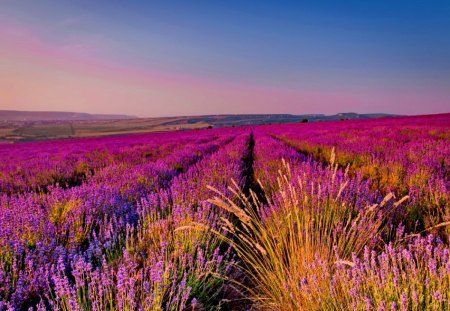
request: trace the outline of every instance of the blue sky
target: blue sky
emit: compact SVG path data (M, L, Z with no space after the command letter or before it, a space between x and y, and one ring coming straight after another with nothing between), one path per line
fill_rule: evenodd
M6 94L5 108L126 113L144 116L215 113L333 113L342 111L403 113L412 114L448 112L450 107L450 1L159 1L44 1L4 0L0 5L0 25L4 51L0 65L7 69L0 73L0 81L9 88L0 92ZM34 92L33 100L23 93ZM57 94L49 96L55 88Z

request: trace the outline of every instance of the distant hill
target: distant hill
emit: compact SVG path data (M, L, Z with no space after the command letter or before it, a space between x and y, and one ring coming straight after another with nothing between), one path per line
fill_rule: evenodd
M20 111L4 110L0 110L0 120L5 121L51 121L74 120L101 120L124 119L132 119L136 117L126 115L100 114L77 113L73 112L62 112L40 111Z
M163 131L169 131L193 129L210 128L265 124L311 122L335 120L342 120L376 118L394 116L380 113L374 114L341 113L333 115L313 114L298 115L284 114L254 114L187 116L152 118L139 118L123 115L99 115L83 113L59 112L34 112L0 111L0 142L28 141L77 137L98 136Z
M209 123L215 127L220 127L246 125L268 124L279 123L313 122L317 121L338 120L364 119L369 118L378 118L382 117L395 116L395 115L379 113L371 114L359 114L349 112L351 113L341 113L333 115L315 114L296 115L288 114L248 114L226 115L187 116L181 117L177 120L167 122L166 124L171 124L173 125L185 123L191 124L200 123Z

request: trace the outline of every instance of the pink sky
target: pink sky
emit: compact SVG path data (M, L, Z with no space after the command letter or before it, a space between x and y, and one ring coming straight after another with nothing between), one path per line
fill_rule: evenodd
M147 68L139 68L123 63L119 64L104 57L108 48L94 41L88 42L82 38L71 38L72 42L61 44L57 44L26 27L14 25L2 25L0 32L0 109L21 110L67 111L97 113L126 114L146 117L157 116L190 115L230 113L292 113L296 114L311 113L332 113L352 111L359 112L399 112L392 108L398 103L407 103L415 107L420 106L425 101L446 101L449 95L445 93L427 94L410 90L405 91L389 89L338 87L325 86L318 88L308 88L300 86L285 88L215 79L185 74L157 71ZM417 109L412 112L402 111L406 114L416 113Z

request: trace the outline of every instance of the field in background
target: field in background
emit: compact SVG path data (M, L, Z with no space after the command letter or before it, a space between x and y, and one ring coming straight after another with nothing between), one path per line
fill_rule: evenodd
M192 129L215 128L249 125L279 123L294 123L333 120L341 120L375 118L388 116L384 114L367 114L343 113L327 116L319 114L315 115L264 114L256 115L224 115L167 117L155 118L138 118L126 116L104 115L97 115L61 112L32 112L0 111L0 142L8 142L41 140L84 137L99 136L120 135L136 133L188 130Z
M166 133L139 134L98 138L94 137L0 145L0 309L73 310L450 310L450 211L449 204L450 114L427 116L237 127Z

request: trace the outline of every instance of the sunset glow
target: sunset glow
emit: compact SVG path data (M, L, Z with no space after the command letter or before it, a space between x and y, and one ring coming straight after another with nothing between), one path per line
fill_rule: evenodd
M450 56L450 42L447 29L441 28L435 39L444 41L439 48L430 44L428 54L416 43L396 41L389 37L401 36L400 25L378 45L363 37L353 27L360 23L367 27L378 25L383 20L373 19L363 23L356 17L349 26L339 19L331 19L327 8L297 8L292 12L287 12L287 6L281 6L271 13L269 4L256 4L234 11L235 5L224 7L205 4L204 9L209 14L201 16L180 4L175 7L137 3L116 7L106 4L104 8L97 5L74 6L63 1L57 4L44 0L40 6L30 1L6 1L0 5L0 92L2 109L74 111L97 113L120 113L139 116L158 116L233 113L333 113L345 111L411 114L447 112L449 106L450 92L450 71L447 64L437 72L440 59ZM448 18L440 20L439 7L424 13L404 12L402 18L409 19L413 14L423 18L413 24L418 27L425 25L429 28L438 22L450 25ZM373 40L379 40L385 29L369 33ZM337 26L341 25L345 31L318 22L319 17ZM229 13L214 23L210 19L222 11ZM275 34L270 31L279 27L286 28L285 33ZM187 30L181 27L192 28L191 38L183 38ZM249 19L235 24L238 17L247 14ZM325 43L319 42L320 38L336 34ZM427 20L430 14L435 14L437 21ZM311 37L305 37L305 27L311 31ZM416 64L404 60L417 57ZM210 29L202 28L207 22L212 24ZM141 9L149 15L140 15L137 9ZM114 17L126 23L118 25ZM449 6L442 4L443 9L449 11ZM368 14L368 8L361 13Z

